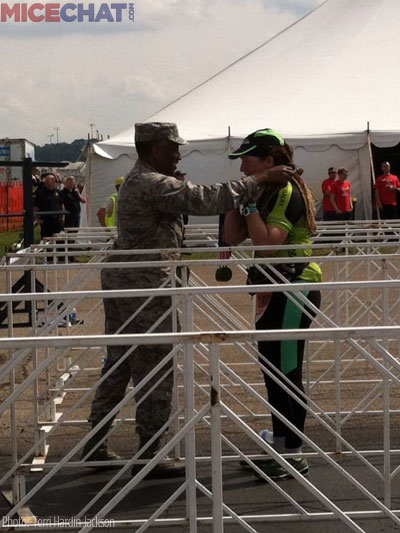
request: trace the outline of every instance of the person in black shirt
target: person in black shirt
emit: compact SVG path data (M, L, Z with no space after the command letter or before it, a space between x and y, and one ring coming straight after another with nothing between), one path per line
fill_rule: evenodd
M43 186L36 192L34 200L34 212L57 212L54 214L47 214L39 215L39 221L41 225L41 238L50 237L63 230L64 225L63 220L63 216L61 213L64 209L60 193L56 188L56 176L52 173L47 173L42 176L43 180Z
M68 211L65 217L64 225L66 228L73 227L79 228L80 223L81 203L86 203L86 199L82 196L80 194L75 184L75 179L73 176L69 176L66 180L64 188L61 192L61 198L66 211Z

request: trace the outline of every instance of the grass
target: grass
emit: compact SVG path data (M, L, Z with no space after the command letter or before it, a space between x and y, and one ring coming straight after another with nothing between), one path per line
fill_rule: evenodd
M13 244L19 242L21 239L22 230L13 230L8 232L0 233L0 257L3 257L10 249Z
M183 252L182 255L182 259L187 260L195 260L210 259L214 259L218 258L218 253L214 251L210 252L203 252L187 253Z
M23 236L23 230L21 229L19 230L14 230L7 232L0 233L0 258L4 256L7 253L11 251L11 246L16 243L20 242ZM40 227L36 226L34 234L35 238L35 243L40 243Z

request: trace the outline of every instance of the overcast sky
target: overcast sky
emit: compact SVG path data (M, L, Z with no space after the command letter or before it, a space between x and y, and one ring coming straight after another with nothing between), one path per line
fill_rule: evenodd
M67 142L87 136L91 123L105 138L128 128L135 122L143 120L174 99L248 52L321 4L325 0L134 0L135 20L129 22L127 10L122 10L122 22L16 22L12 20L0 23L0 48L2 52L2 71L0 81L0 138L26 138L38 145L51 141L48 135L56 133L55 128L60 127L59 140ZM103 2L95 0L95 13ZM268 65L260 65L260 69L268 69ZM83 2L86 9L89 2Z

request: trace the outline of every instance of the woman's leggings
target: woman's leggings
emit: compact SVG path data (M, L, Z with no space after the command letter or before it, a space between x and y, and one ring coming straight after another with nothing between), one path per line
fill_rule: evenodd
M282 341L262 341L258 343L260 353L288 378L290 382L284 384L297 395L299 394L291 387L290 383L296 386L300 391L304 392L302 380L302 370L305 340L284 340ZM272 297L267 309L256 324L256 330L273 329L289 329L308 328L312 321L304 312L304 308L298 308L285 294L276 292ZM303 432L307 410L286 392L270 377L264 372L264 377L267 389L269 403L276 409L298 429ZM300 448L303 440L293 432L280 420L272 414L272 422L274 437L284 437L286 450ZM301 291L318 309L321 302L320 291ZM314 312L307 309L311 315L315 316ZM262 366L264 361L260 360ZM268 367L270 371L274 370ZM303 396L302 400L306 402Z

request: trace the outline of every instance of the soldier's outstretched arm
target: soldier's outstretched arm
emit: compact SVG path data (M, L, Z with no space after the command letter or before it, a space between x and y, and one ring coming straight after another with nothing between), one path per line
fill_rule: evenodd
M279 170L274 169L252 176L244 176L239 179L228 182L209 185L199 185L189 182L183 182L174 178L155 173L149 174L147 178L148 182L144 192L145 200L149 201L155 208L163 212L202 216L222 214L241 205L253 202L261 192L263 183L267 182L272 170L272 175L276 180L279 175L287 179L295 172L289 167L280 166Z

